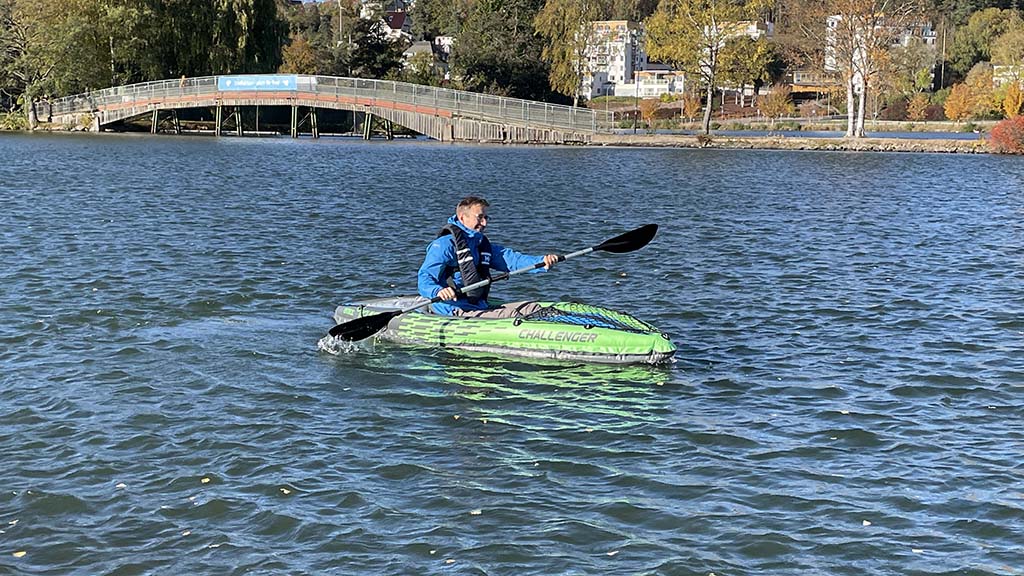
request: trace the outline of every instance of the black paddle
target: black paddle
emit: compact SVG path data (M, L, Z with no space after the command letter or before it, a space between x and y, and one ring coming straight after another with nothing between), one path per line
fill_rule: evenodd
M329 335L347 341L356 341L364 339L384 329L392 319L398 316L441 301L439 296L408 308L385 312L358 318L336 325L329 330ZM559 255L558 260L560 262L596 251L603 251L613 253L628 253L639 249L647 245L657 233L658 225L648 224L610 239L600 244L565 255ZM470 291L507 278L545 266L542 261L534 265L509 272L504 272L461 288L461 291Z

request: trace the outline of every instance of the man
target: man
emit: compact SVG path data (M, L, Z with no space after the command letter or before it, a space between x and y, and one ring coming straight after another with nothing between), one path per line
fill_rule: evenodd
M558 260L558 254L549 254L542 257L526 255L490 242L483 233L488 223L488 202L481 197L469 196L459 202L455 215L449 218L448 223L428 246L426 257L418 272L418 291L420 296L432 299L439 296L443 300L432 305L434 312L445 315L499 318L527 315L540 308L535 302L516 302L493 308L489 306L487 299L490 285L463 294L461 288L490 277L490 270L506 272L528 267L543 261L545 268L535 270L540 272L551 268Z

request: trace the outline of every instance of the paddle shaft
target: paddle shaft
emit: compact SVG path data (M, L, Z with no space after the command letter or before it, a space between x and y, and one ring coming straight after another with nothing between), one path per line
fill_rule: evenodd
M481 280L475 283L459 288L459 292L468 292L511 277L520 274L528 272L544 267L544 261L509 272L503 272L486 279ZM443 299L439 297L436 297L400 311L396 315L414 311L430 304L441 302ZM579 256L594 251L593 246L570 254L558 256L558 263L573 257Z

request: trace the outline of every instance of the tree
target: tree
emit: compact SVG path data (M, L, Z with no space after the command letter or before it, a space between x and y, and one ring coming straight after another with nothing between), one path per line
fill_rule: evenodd
M884 62L885 56L902 35L922 18L925 9L917 0L810 0L809 2L790 4L800 13L799 24L805 36L826 47L826 57L843 78L846 87L848 116L846 136L855 138L864 137L864 123L868 86L876 77Z
M695 91L687 90L683 97L682 106L683 113L689 122L693 122L697 115L701 110L701 98Z
M550 63L549 81L552 89L564 95L572 97L574 105L578 105L583 77L589 72L587 53L593 37L591 22L598 19L601 13L601 7L597 0L548 0L533 21L536 31L544 40L542 57Z
M907 116L910 121L923 121L927 119L927 110L930 103L929 99L927 95L919 92L913 95L909 102L907 110Z
M993 89L993 70L991 65L985 61L975 65L968 74L964 83L968 88L971 105L971 116L980 119L988 118L997 114L997 106Z
M1022 109L1024 109L1024 93L1017 82L1012 82L1008 84L1002 103L1002 108L1006 118L1013 118L1021 114Z
M275 0L167 0L152 2L154 30L147 40L155 61L155 68L149 75L155 79L182 76L200 76L218 74L261 73L277 71L282 61L282 47L288 39L288 24L278 11Z
M719 58L726 41L737 34L736 27L739 22L754 17L765 4L760 0L745 3L740 0L661 0L656 11L646 22L648 54L651 58L668 63L690 75L700 78L700 83L705 89L705 105L702 130L705 135L710 133L711 112L719 66Z
M773 49L771 44L763 37L756 39L746 36L739 36L727 40L720 55L721 77L723 81L739 87L739 104L742 108L745 104L745 88L750 85L754 90L754 105L759 89L764 83L777 78L780 67L778 55Z
M958 78L964 78L976 63L992 60L992 49L994 40L1006 32L1015 18L1019 20L1012 11L995 8L987 8L971 15L966 26L958 27L948 53L948 60L953 71L958 74Z
M463 23L467 21L472 10L473 0L416 0L410 11L413 24L412 32L415 36L430 39L440 36L453 36L457 37L461 34Z
M398 73L402 67L402 57L405 47L403 43L390 40L384 31L382 21L378 18L358 19L354 24L352 34L352 48L348 55L349 59L348 66L353 76L361 78L383 79L394 73Z
M434 55L430 52L418 52L411 57L403 70L401 74L401 79L406 82L423 85L440 86L443 79L443 76L435 64Z
M790 116L795 113L795 107L791 99L791 90L789 86L785 84L775 84L767 95L761 98L760 109L763 114L770 119L770 126L773 130L776 119L786 116Z
M320 59L317 52L310 43L303 37L296 37L292 41L283 51L283 62L279 70L280 72L294 74L318 74L320 69Z
M1024 22L1015 14L1010 23L1007 31L994 40L991 51L992 63L996 65L1007 66L1008 78L1011 82L1020 83L1024 78L1022 71L1022 65L1024 65Z
M967 85L960 83L952 87L944 105L944 111L947 118L958 123L970 116L973 105L970 90Z
M650 98L652 99L642 99L639 103L639 110L642 118L649 129L652 128L652 124L655 114L659 107L659 101L656 99Z
M991 131L990 144L996 153L1020 154L1024 154L1024 116L1019 116L1004 120L996 124Z
M565 100L552 91L548 82L549 68L542 56L542 43L535 33L533 23L543 0L476 0L462 28L450 58L450 66L462 87L469 90L535 100Z

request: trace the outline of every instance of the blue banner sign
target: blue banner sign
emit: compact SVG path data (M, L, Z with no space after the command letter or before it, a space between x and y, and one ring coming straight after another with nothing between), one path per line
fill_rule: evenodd
M217 78L217 87L219 91L250 91L271 90L278 91L282 90L293 91L297 89L297 77L293 75L249 75L247 76L221 76Z

